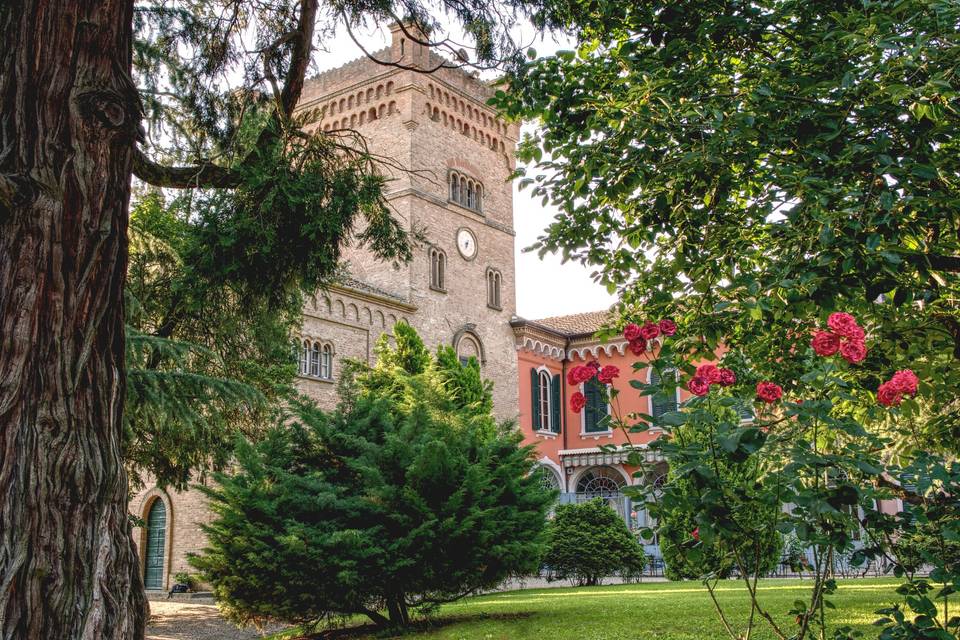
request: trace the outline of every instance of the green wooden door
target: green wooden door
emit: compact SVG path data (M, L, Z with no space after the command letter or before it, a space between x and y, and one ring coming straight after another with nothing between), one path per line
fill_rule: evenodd
M144 581L146 589L163 589L163 570L166 530L166 509L162 500L156 499L152 505L147 518L147 533L145 555L145 562Z

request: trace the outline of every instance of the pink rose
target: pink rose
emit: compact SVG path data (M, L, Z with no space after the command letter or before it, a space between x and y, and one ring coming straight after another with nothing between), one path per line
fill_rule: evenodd
M878 388L877 393L877 400L880 405L889 407L901 404L902 397L901 393L897 390L892 381L882 383Z
M586 403L586 399L583 393L577 391L572 394L570 398L570 406L571 410L575 413L580 413L584 407Z
M630 341L629 346L630 351L636 356L641 356L646 350L647 346L647 342L643 337L639 337L635 339Z
M840 336L855 340L862 340L864 335L862 330L853 316L848 313L841 312L837 312L831 314L828 318L828 325L834 332Z
M652 340L659 336L660 332L660 328L657 324L648 321L640 329L641 333L641 337L647 340Z
M662 319L658 324L660 332L665 336L669 337L674 335L677 330L677 326L672 320L668 319Z
M569 369L566 376L567 384L571 386L575 386L579 384L581 380L580 377L580 369L582 369L582 365L576 365Z
M691 536L695 539L694 540L698 541L700 540L700 536L699 527L697 527L691 532Z
M633 323L628 323L624 329L623 334L624 338L629 342L632 342L641 336L641 329L637 324Z
M904 394L915 395L918 389L919 380L913 371L908 369L898 371L894 374L889 382L897 392Z
M697 375L692 377L688 383L688 389L694 394L698 396L704 396L708 394L710 389L710 382L701 376Z
M841 343L839 350L841 356L851 364L856 364L861 362L865 359L867 352L864 342L860 341L848 340Z
M720 377L719 382L722 386L727 387L734 385L736 382L736 376L735 372L730 369L726 368L719 368L719 375Z
M612 365L608 365L601 368L597 376L598 381L604 384L610 384L613 380L619 376L619 371L618 367Z
M815 334L811 342L813 348L817 355L822 356L831 356L837 353L840 348L840 336L831 332L822 330L818 330Z
M764 381L757 383L756 390L757 397L761 400L767 403L774 403L782 397L782 387L772 382Z

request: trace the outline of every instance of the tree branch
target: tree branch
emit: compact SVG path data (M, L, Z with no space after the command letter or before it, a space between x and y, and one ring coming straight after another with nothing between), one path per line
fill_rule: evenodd
M289 67L282 90L275 96L276 104L271 124L264 126L254 146L254 150L241 162L241 166L250 164L256 151L271 144L290 119L300 99L310 58L315 30L318 0L301 0L299 17L297 29L274 42L271 48L290 42L294 43ZM241 182L241 172L210 163L188 166L171 167L150 160L139 148L134 155L134 174L142 180L155 186L174 188L236 188ZM270 64L265 59L265 69Z

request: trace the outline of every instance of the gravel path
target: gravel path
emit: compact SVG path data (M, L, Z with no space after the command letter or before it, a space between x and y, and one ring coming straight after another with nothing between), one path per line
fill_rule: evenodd
M146 630L146 640L253 640L263 637L254 628L240 629L221 618L215 605L202 603L169 601L171 602L150 601L151 617ZM265 629L265 633L279 631L281 627Z

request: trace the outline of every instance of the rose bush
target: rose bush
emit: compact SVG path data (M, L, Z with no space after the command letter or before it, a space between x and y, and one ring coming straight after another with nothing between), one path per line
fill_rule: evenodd
M673 394L676 381L663 373L674 370L688 373L686 385L694 397L648 423L631 416L613 415L611 423L627 435L627 463L637 467L636 478L650 478L646 455L653 449L667 461L671 470L664 485L631 487L635 500L643 500L657 527L640 533L648 538L658 534L674 577L700 577L712 596L717 580L736 572L753 602L746 631L764 623L777 638L852 638L854 632L843 626L830 628L825 612L837 585L832 578L839 562L876 563L906 580L900 590L905 602L880 608L880 639L955 638L960 618L949 616L950 602L960 584L957 564L936 554L960 539L960 464L915 449L890 456L896 421L916 418L922 380L909 368L896 371L874 391L862 384L868 334L851 313L830 313L825 327L813 328L808 350L795 346L783 358L785 370L797 373L784 380L761 379L748 359L730 350L723 355L724 367L713 363L692 364L690 351L678 351L655 322L627 326L630 335L663 333L649 357L633 364L638 375L628 383L643 395ZM809 595L789 611L796 627L785 626L767 609L756 580L773 567L787 535L793 548L805 550L796 564L812 574ZM912 550L909 565L895 554L896 541L912 539L923 532L922 558ZM655 427L664 433L644 450L631 444L631 435ZM732 638L743 637L731 624L731 613L714 600ZM657 386L644 382L648 366L661 374ZM903 509L893 514L879 505L901 501ZM920 565L931 569L929 577L916 574ZM620 391L606 386L611 399ZM928 540L932 530L940 540Z

